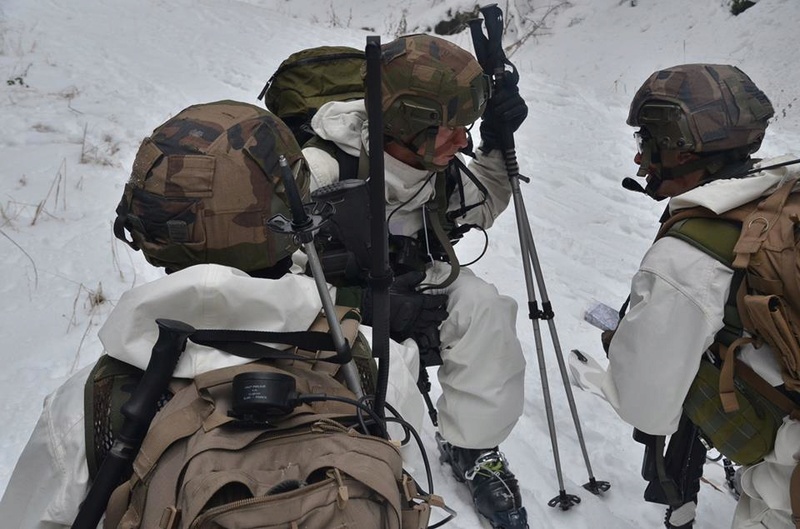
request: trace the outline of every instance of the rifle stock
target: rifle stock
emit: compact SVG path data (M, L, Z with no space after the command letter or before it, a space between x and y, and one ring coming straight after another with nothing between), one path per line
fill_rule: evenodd
M664 454L666 440L664 436L654 436L634 429L633 438L645 446L641 476L648 482L644 495L646 501L670 506L674 509L688 502L697 500L707 449L701 442L697 428L684 414L680 421L678 430L670 436L668 445Z

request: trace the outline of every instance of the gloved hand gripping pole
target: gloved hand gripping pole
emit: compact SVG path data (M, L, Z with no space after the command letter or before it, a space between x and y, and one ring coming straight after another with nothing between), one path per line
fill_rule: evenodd
M510 183L515 210L523 269L528 297L529 318L532 322L547 419L558 481L559 495L549 501L547 505L567 510L580 501L580 497L566 493L563 480L550 392L545 364L539 320L547 320L568 402L590 480L582 486L593 493L599 494L609 489L610 485L607 481L597 481L593 475L561 348L554 323L554 314L548 296L519 183L520 179L529 182L528 178L520 175L512 129L505 126L501 136L501 146ZM494 86L499 89L505 86L514 87L519 78L516 69L507 58L502 47L503 15L501 10L495 3L480 9L484 19L470 20L470 28L477 59L486 73L493 78ZM534 276L542 298L542 310L539 309L533 280ZM482 23L485 23L487 36L483 34ZM510 72L506 71L507 66L511 68Z

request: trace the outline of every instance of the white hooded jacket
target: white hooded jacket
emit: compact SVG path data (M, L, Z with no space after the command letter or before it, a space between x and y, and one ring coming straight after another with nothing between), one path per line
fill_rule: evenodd
M477 449L496 446L507 438L523 411L525 358L516 335L516 304L513 299L499 294L494 286L479 278L467 268L462 268L456 280L444 289L431 289L432 294L446 294L448 316L440 328L442 366L437 370L442 393L437 402L440 432L447 441L458 446ZM435 195L434 172L414 168L384 153L387 225L392 235L414 236L425 227L424 207ZM502 154L496 149L485 155L481 153L468 166L486 190L486 197L471 180L462 176L465 205L481 204L455 220L460 223L474 223L487 230L510 202L511 188ZM321 139L333 142L348 154L356 156L368 148L368 122L363 100L345 102L331 102L322 106L312 119L312 128ZM336 159L323 149L309 146L302 150L312 172L312 190L339 181L339 165ZM426 282L435 285L443 283L451 271L449 264L437 261L428 266ZM459 192L454 192L447 207L450 212L460 207Z
M386 209L389 220L389 232L396 235L412 236L423 227L422 206L435 196L434 182L430 171L413 168L385 153L384 159L386 184ZM363 99L345 102L331 102L322 106L312 119L312 128L321 139L331 141L348 154L359 157L362 149L368 149L368 122ZM487 189L487 195L483 204L471 210L463 217L459 217L458 222L476 224L487 230L493 224L494 220L509 204L511 190L502 154L496 149L486 155L477 151L477 158L470 163L469 168ZM331 184L339 180L339 163L326 151L313 147L305 147L303 153L312 171L312 190ZM465 205L477 204L484 198L477 185L463 176ZM454 193L450 200L449 211L459 208L459 193Z
M723 327L723 310L730 288L732 270L704 252L674 237L665 237L655 242L645 255L632 281L629 311L620 323L609 348L609 367L603 386L604 395L622 418L639 430L653 435L669 435L676 431L684 399L698 368L702 353L711 345L717 332ZM788 477L800 458L800 424L786 418L779 432L774 450L760 463L747 468L741 475L743 492L733 525L735 529L754 528L791 529ZM800 166L792 165L760 172L748 178L713 181L670 199L669 212L696 206L703 206L717 213L722 213L770 193L786 182L800 179ZM778 363L771 351L744 347L739 356L772 385L782 384ZM792 156L762 161L759 165L764 167L788 161Z
M166 318L185 322L198 329L220 329L286 332L307 330L319 313L322 305L313 279L299 275L287 275L275 280L253 278L237 269L210 264L193 266L124 293L99 332L106 354L145 369L158 333L155 318ZM89 365L74 375L45 400L43 412L13 472L0 505L0 519L3 527L19 529L51 529L71 526L87 490L89 480L84 438L84 385L93 366ZM415 428L420 428L424 408L412 373L418 373L416 344L409 340L404 346L391 341L389 386L386 397ZM189 378L214 369L243 364L252 361L188 341L173 376ZM362 326L360 330L371 340L371 329Z

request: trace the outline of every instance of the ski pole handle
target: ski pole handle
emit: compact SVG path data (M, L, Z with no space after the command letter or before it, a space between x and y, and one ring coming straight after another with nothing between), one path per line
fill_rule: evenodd
M305 210L301 196L298 187L291 169L284 155L279 155L279 162L281 175L292 216L292 223L295 228L302 228L307 226L311 221Z
M502 77L506 58L502 46L503 20L503 14L501 9L494 3L479 9L484 17L488 40L486 44L487 59L487 63L491 70L485 73L498 77Z
M176 320L156 319L159 333L147 367L131 398L121 409L124 421L86 496L72 525L72 529L95 529L106 509L109 498L119 483L120 479L129 468L136 456L153 418L157 410L158 402L167 389L168 385L188 338L195 330L192 326Z
M159 329L158 337L152 351L148 365L142 377L130 399L121 407L121 413L126 418L120 431L120 438L129 437L134 441L143 439L157 410L158 401L167 389L181 355L184 350L188 337L195 332L195 328L181 321L165 319L156 319L156 323ZM132 424L129 429L124 428L127 423Z

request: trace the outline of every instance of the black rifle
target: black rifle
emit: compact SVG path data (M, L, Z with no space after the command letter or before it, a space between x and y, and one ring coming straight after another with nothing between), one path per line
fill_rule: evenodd
M105 511L110 496L119 483L121 476L128 471L139 450L143 439L157 410L159 400L165 392L181 354L184 350L188 337L196 331L193 327L183 322L165 319L156 319L159 333L146 369L131 398L121 408L124 421L87 494L72 525L72 529L95 529Z
M633 439L645 445L645 449L641 474L648 483L644 495L646 501L668 506L667 523L671 512L689 502L696 502L706 457L707 449L700 439L698 428L683 414L677 431L670 436L668 445L665 452L666 436L655 436L634 429Z

